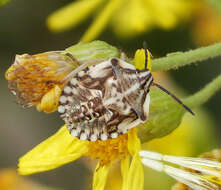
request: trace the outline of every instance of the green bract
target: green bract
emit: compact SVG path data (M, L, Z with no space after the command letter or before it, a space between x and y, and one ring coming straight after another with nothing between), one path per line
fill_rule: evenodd
M101 41L95 41L88 43L84 43L82 42L72 46L64 50L66 51L63 52L72 54L74 58L81 62L88 61L98 60L107 59L115 57L120 57L120 51L116 48L115 47L110 45L105 42Z
M160 90L158 89L152 88L150 91L150 111L148 119L146 123L140 125L139 128L139 134L142 142L146 142L154 138L158 138L164 136L168 134L178 127L181 122L183 116L186 110L171 97Z

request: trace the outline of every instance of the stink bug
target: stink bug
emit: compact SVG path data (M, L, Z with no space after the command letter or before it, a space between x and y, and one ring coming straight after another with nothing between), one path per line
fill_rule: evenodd
M145 47L145 68L141 70L136 69L134 66L121 59L113 58L102 62L98 64L88 63L81 65L69 75L69 79L63 90L62 94L60 97L58 111L60 114L72 136L78 137L79 139L92 141L116 138L120 135L126 133L129 129L133 128L141 123L145 122L148 118L150 100L149 91L151 84L159 88L171 96L186 109L193 114L194 113L178 99L160 85L153 82L153 78L151 72L147 69L148 61L148 53Z

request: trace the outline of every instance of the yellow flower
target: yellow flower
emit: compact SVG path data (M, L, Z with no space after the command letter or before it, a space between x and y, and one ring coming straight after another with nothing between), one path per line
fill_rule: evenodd
M29 152L19 159L18 168L18 172L23 175L27 175L54 169L77 159L83 156L98 160L97 166L96 166L93 179L93 190L101 190L105 188L106 181L111 165L117 161L121 161L122 189L125 190L143 190L144 179L143 168L139 154L141 147L140 140L137 135L137 128L130 129L126 134L120 136L115 139L109 139L104 141L98 140L93 142L85 141L79 139L71 136L66 126L63 126L57 133L38 145ZM140 63L135 63L139 68L141 63L144 68L144 50L138 50L135 56L136 60L140 60ZM48 92L47 104L51 105L50 101L54 101ZM148 53L148 58L150 62L150 57Z
M96 13L95 19L83 36L81 40L85 42L90 41L96 38L104 29L108 24L112 25L115 33L122 37L130 37L142 33L155 27L159 27L167 30L175 27L180 20L185 20L191 16L192 10L194 6L192 1L186 0L106 0L79 0L73 2L66 6L56 11L50 15L47 19L47 24L50 30L54 32L60 32L76 26L81 22L91 15L95 15L93 14ZM96 10L100 10L98 14ZM101 11L101 7L103 7Z
M136 129L131 129L127 134L119 136L117 139L112 139L104 141L88 142L90 141L82 141L70 135L65 125L58 132L34 148L29 152L19 159L18 168L18 172L23 175L27 175L35 173L49 170L54 169L60 166L73 161L83 156L87 156L93 159L98 159L98 163L94 173L93 184L93 189L97 190L103 189L105 185L107 176L110 168L113 163L117 160L121 161L121 163L123 182L122 189L128 190L131 189L143 189L143 170L141 162L138 153L140 150L140 141L137 135ZM132 159L130 162L130 157Z

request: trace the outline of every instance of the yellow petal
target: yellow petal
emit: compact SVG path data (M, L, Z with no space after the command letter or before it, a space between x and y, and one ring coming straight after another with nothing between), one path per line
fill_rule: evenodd
M128 165L127 160L122 160L122 166L121 164L122 170L122 176L124 176L123 186L122 189L125 190L143 190L144 182L144 176L142 164L140 159L139 152L141 149L141 145L140 140L137 135L137 128L134 128L128 132L128 149L130 153L133 157L128 173L127 171L128 170L127 165ZM128 174L125 175L126 171L127 172Z
M143 190L144 184L144 176L143 167L141 162L140 157L138 153L136 153L133 157L129 170L128 177L128 185L127 183L128 190Z
M137 135L137 128L133 128L135 129L131 129L128 133L128 149L130 154L133 155L137 154L141 149L141 145L140 140Z
M128 154L128 156L121 160L121 166L122 182L122 190L128 190L128 179L129 167L130 161L130 157Z
M192 13L192 8L190 7L194 6L194 3L190 1L186 0L172 0L168 1L162 0L155 1L157 0L149 0L147 1L146 2L146 8L147 10L148 8L152 15L153 22L157 25L165 29L170 29L174 27L181 19L189 18ZM151 6L151 10L150 8Z
M103 190L105 186L108 174L110 168L110 164L102 165L99 164L101 163L98 163L95 169L94 175L93 178L93 190Z
M113 28L116 34L123 38L127 37L128 38L134 36L143 32L151 28L152 28L152 18L149 11L145 8L143 0L131 0L127 2L122 6L121 10L116 12L113 16L112 22Z
M47 25L52 31L57 32L65 30L75 26L82 21L88 17L90 13L92 13L94 10L103 0L92 0L94 1L88 0L82 0L80 1L75 1L60 9L51 14L47 19Z
M123 180L122 189L123 190L143 190L144 184L144 177L143 168L138 151L133 157L130 167L129 166L129 156L123 160L121 162L121 171Z
M144 69L145 67L145 53L144 49L138 49L135 54L134 61L134 66L138 69ZM151 55L149 51L147 49L147 64L148 62L147 68L151 71L152 66L151 63Z
M97 37L102 31L104 29L108 22L111 18L114 13L120 6L122 2L122 0L110 0L99 15L97 16L95 20L83 36L81 40L83 42L87 42L91 41Z
M46 113L50 113L56 111L59 103L59 99L61 94L61 89L58 85L54 85L56 86L52 89L42 97L41 101L37 106L37 110L40 111L44 111Z
M82 141L78 139L71 136L65 126L63 126L59 131L38 145L29 152L19 159L18 168L18 172L23 175L26 175L49 170L56 168L62 165L73 161L77 159L83 155L88 151L88 141Z

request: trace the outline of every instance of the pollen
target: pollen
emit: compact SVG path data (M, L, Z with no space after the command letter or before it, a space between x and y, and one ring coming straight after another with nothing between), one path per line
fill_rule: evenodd
M100 161L101 166L107 164L112 161L118 159L123 159L128 153L128 147L127 149L128 143L128 135L126 132L126 134L118 136L117 138L113 139L109 139L105 141L97 140L99 141L91 142L89 144L89 150L87 154L85 154L93 159L99 159Z
M35 105L40 102L41 98L49 91L57 85L61 87L63 84L62 80L66 75L72 71L73 67L72 60L67 56L64 55L59 52L47 52L43 53L34 55L22 54L24 55L16 55L15 61L13 65L7 71L5 76L9 83L9 88L12 92L17 98L18 103L19 103L25 107L29 107L30 106Z

